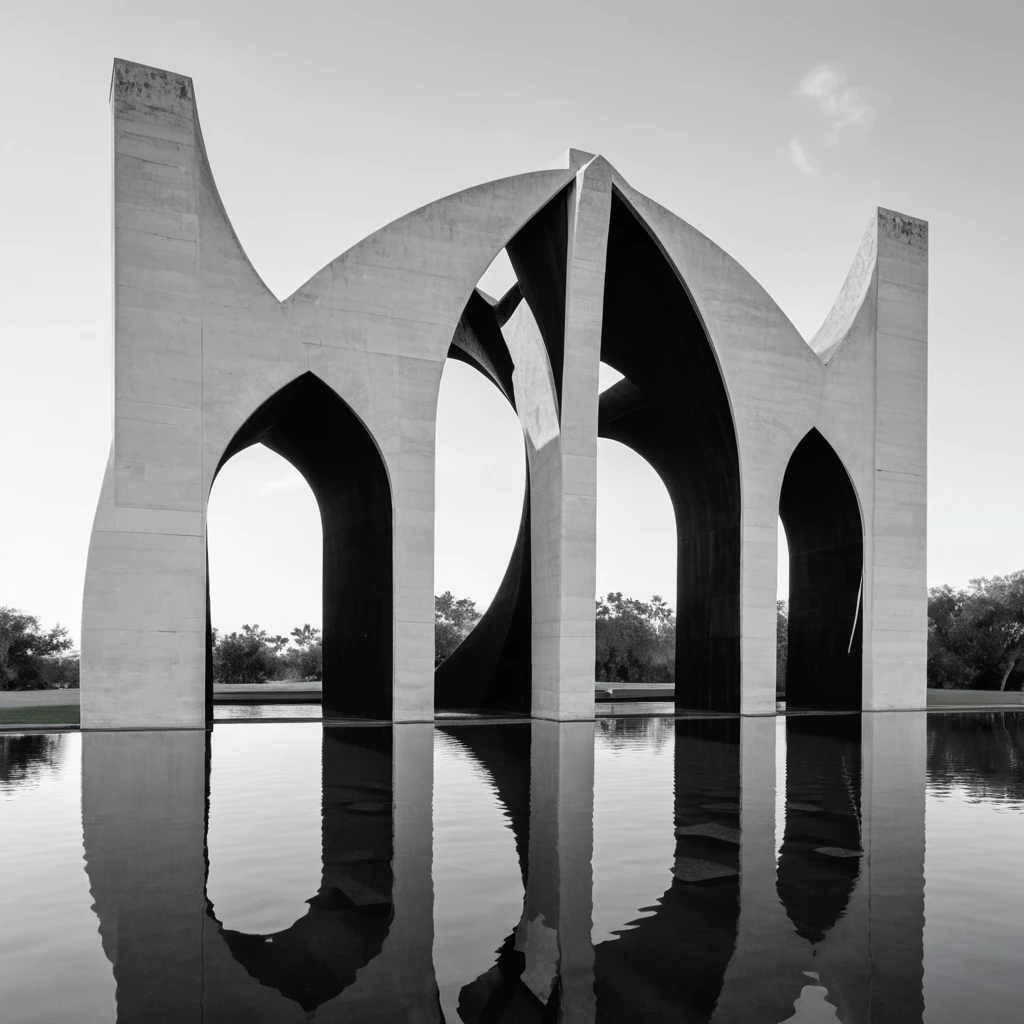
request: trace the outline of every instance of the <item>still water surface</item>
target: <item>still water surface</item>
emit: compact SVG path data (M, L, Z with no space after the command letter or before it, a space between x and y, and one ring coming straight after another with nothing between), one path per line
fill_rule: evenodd
M394 1021L398 1022L681 1021L706 1022L1019 1021L1024 994L1024 715L1010 712L728 719L606 718L595 722L324 727L320 722L217 724L211 732L69 733L0 736L0 1020L7 1024L70 1021Z

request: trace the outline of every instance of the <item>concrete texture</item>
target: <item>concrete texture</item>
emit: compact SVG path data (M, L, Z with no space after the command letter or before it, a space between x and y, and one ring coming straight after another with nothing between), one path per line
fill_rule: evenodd
M281 452L307 477L324 521L324 700L335 713L407 721L431 721L436 704L523 711L560 721L593 717L596 449L598 432L633 446L664 478L676 511L679 627L677 707L758 714L775 709L775 607L779 503L793 532L794 688L810 707L874 709L924 707L926 623L925 581L927 224L883 209L875 213L835 306L810 345L751 277L703 235L635 190L602 158L571 150L566 168L519 175L446 197L398 219L339 256L283 303L268 291L241 248L220 200L204 147L190 78L117 60L111 90L114 164L114 433L90 545L82 628L82 721L85 728L202 727L212 711L205 511L216 472L234 452L261 441ZM434 435L440 374L449 355L478 366L515 405L524 431L529 483L519 544L486 627L434 682ZM484 271L504 247L518 283L497 302L475 289ZM598 403L598 366L602 358L627 376Z

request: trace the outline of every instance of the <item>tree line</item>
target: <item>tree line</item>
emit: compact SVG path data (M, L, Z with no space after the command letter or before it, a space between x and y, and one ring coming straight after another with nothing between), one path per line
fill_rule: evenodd
M218 630L213 630L213 675L215 683L232 684L258 684L270 681L322 681L323 657L321 631L307 623L293 628L289 636L272 635L258 625L243 624L240 631L221 634Z
M1024 569L1008 575L974 579L962 590L946 585L929 589L927 677L930 688L1024 691ZM673 685L675 678L676 612L658 594L644 602L615 591L596 601L595 681ZM273 635L255 625L244 624L239 632L213 633L213 666L215 682L232 684L259 683L271 680L321 680L323 672L322 632L307 623L294 628L288 636ZM66 628L59 624L46 631L38 618L9 607L0 607L0 691L65 688L79 686L79 659ZM458 647L482 616L474 601L445 592L435 596L435 664L440 664ZM777 601L777 680L783 686L788 648L788 618L786 601Z
M933 688L1019 691L1024 689L1024 569L1005 576L972 579L966 588L958 589L946 585L929 589L928 605L928 685Z

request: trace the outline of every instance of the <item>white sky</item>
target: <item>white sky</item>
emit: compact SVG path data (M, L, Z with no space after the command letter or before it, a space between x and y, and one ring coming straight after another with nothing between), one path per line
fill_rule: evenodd
M0 155L0 452L0 600L77 629L87 542L110 434L110 152L107 95L112 58L119 56L193 76L213 171L235 228L259 272L279 296L288 294L353 242L414 207L474 183L555 164L568 145L604 154L634 185L710 235L759 279L806 336L814 332L838 292L873 206L887 206L931 221L929 582L956 582L1024 567L1021 381L1024 369L1019 310L1024 212L1021 198L1024 12L1018 3L889 0L852 5L650 2L392 3L42 2L5 8L0 40L0 84L7 99ZM316 511L303 489L274 486L286 477L271 457L254 453L228 465L212 496L211 519L214 617L222 627L253 620L282 633L300 621L319 621ZM437 585L486 602L502 574L520 509L522 457L514 420L483 383L454 365L445 372L438 436ZM653 474L611 443L601 443L598 589L672 595L674 562L667 498Z

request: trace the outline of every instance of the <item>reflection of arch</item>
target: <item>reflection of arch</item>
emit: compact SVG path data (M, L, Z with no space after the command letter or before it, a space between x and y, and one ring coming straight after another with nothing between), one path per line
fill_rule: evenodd
M273 936L248 936L224 931L213 916L206 895L210 733L199 730L85 732L83 736L83 837L86 867L104 951L114 968L119 1021L244 1021L262 1024L328 1019L441 1021L441 1014L431 962L432 916L430 813L432 726L406 725L393 728L361 727L324 729L322 883L301 920Z
M658 898L656 912L595 947L595 982L598 1022L624 1020L710 1022L735 948L739 907L740 791L740 722L728 719L680 719L675 722L675 793L676 859L668 889Z
M820 943L845 913L860 875L863 850L861 831L861 742L859 717L845 715L816 717L792 716L787 718L786 779L786 820L785 835L778 862L777 893L798 934L814 945Z
M309 900L310 911L288 928L271 936L247 934L222 928L208 899L206 904L207 930L204 942L212 973L216 973L216 937L221 938L233 958L261 985L276 990L308 1013L337 996L355 981L356 973L379 954L387 937L393 913L392 902L393 812L391 730L369 729L339 731L327 729L323 731L323 876L319 892ZM212 998L228 998L239 994L224 990Z
M374 440L343 399L311 372L292 381L260 406L238 430L221 459L218 469L233 455L252 444L262 443L289 461L302 474L317 498L323 529L323 702L325 712L390 719L392 712L392 500L386 467Z
M864 557L862 519L853 483L833 448L818 431L812 428L795 449L783 479L779 509L789 545L790 565L789 630L785 697L790 705L852 710L861 708L861 695L863 616L861 611Z
M531 729L526 723L445 728L444 732L458 742L491 780L513 833L524 891L528 883L530 824L530 775ZM521 981L524 968L524 956L516 943L516 921L509 921L509 935L495 952L494 964L487 971L464 985L459 994L458 1010L460 1019L468 1023L514 1021L545 1021L545 1008Z
M679 276L645 226L616 192L612 200L600 359L627 377L600 395L599 435L622 442L646 459L660 475L672 499L677 525L677 599L676 704L682 707L724 710L739 710L740 566L740 487L738 454L731 410L718 363L703 324Z

